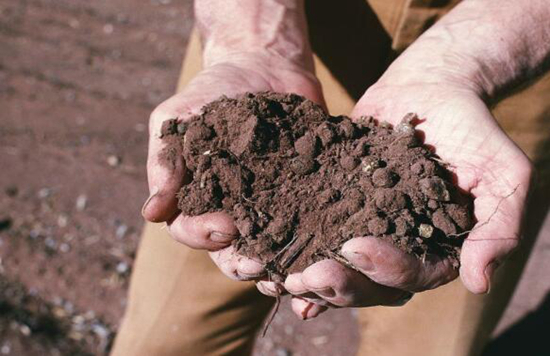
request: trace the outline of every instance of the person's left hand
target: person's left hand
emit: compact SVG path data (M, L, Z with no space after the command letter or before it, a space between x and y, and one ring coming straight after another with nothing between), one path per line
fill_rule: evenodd
M340 253L354 268L349 268L334 260L324 260L314 264L302 272L288 276L284 284L285 289L295 296L292 303L295 314L304 319L314 317L329 307L362 307L380 305L402 305L412 297L412 293L432 289L447 283L460 276L465 287L474 293L480 294L489 292L492 275L497 266L517 247L520 239L520 227L532 172L531 164L523 153L502 130L479 95L472 90L470 84L444 81L401 82L388 74L369 89L356 106L352 114L354 118L371 115L396 126L409 111L418 114L422 121L417 127L425 137L425 143L434 147L437 155L450 165L449 169L456 175L458 187L474 195L474 213L477 223L462 246L460 271L453 268L450 261L431 255L422 261L377 238L365 236L352 239L344 244Z

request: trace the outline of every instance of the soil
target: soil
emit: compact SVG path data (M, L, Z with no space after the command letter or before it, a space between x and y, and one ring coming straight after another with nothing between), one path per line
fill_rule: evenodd
M171 165L182 155L194 180L178 192L179 208L184 214L192 216L215 211L226 211L233 217L240 234L233 244L239 252L265 264L272 277L284 277L290 273L299 272L315 262L327 258L342 259L338 252L344 242L354 237L375 236L390 242L404 251L421 259L432 253L450 259L455 267L459 266L460 247L473 223L471 216L472 198L459 190L451 182L451 174L434 154L422 144L413 125L417 119L414 114L408 114L395 128L386 123L378 123L373 117L365 117L354 123L350 118L329 116L320 106L298 95L264 92L246 94L234 99L223 97L205 106L200 114L184 124L172 119L164 123L162 135L168 144L162 154L167 164Z

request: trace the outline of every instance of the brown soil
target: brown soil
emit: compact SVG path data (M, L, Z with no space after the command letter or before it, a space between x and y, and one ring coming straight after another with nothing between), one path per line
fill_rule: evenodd
M224 97L205 106L201 115L193 118L188 124L170 120L163 126L163 136L169 143L164 153L167 162L182 154L193 177L192 182L182 188L178 195L180 208L184 214L192 216L214 211L225 211L231 214L240 233L234 244L239 252L264 263L273 277L301 271L313 263L325 258L339 258L338 251L344 242L354 237L375 236L391 242L404 251L420 258L432 253L447 258L458 268L460 247L468 229L472 227L471 198L462 193L450 183L451 176L434 154L422 145L412 124L416 117L410 113L395 129L386 123L379 124L372 118L363 118L356 124L346 117L331 117L320 106L298 95L268 93L248 93L236 99Z

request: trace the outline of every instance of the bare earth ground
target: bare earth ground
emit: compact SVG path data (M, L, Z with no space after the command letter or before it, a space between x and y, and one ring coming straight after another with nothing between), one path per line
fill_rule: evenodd
M141 227L140 207L147 195L145 169L147 116L155 106L173 92L192 21L191 14L192 3L188 0L154 0L137 2L133 0L10 0L0 2L0 257L0 355L46 355L105 354L119 323L126 301L125 295ZM359 340L353 310L334 311L305 324L292 316L286 303L266 336L257 343L255 355L352 355ZM543 299L550 289L550 222L547 218L545 229L514 299L498 329L492 351L507 350L506 341L534 335L529 328L550 326L550 298Z

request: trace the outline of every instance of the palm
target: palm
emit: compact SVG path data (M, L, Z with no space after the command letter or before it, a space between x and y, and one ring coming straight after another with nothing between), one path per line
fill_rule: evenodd
M470 92L459 89L446 89L436 85L424 85L420 86L394 87L374 87L368 91L354 110L354 115L359 116L369 114L394 124L398 123L407 112L415 112L422 121L417 127L425 136L425 143L435 148L435 152L441 159L449 164L449 169L455 173L458 185L475 197L474 213L478 223L465 243L461 258L462 264L461 274L466 285L474 292L484 292L488 287L480 276L488 272L479 270L494 262L517 245L521 217L529 183L530 166L525 156L501 130L482 100Z
M230 242L238 233L229 215L221 212L192 217L183 216L177 208L176 194L185 182L186 171L184 159L177 161L173 167L166 167L165 163L159 160L159 154L164 147L160 135L162 124L166 120L176 118L182 121L189 120L194 114L198 114L203 106L223 95L232 96L246 92L274 91L283 92L294 92L305 96L323 105L320 86L312 74L292 64L280 61L274 66L267 67L264 61L259 61L255 58L242 58L235 62L216 64L202 71L180 92L157 107L151 116L149 154L147 166L149 185L152 196L145 204L143 214L148 220L156 222L167 221L169 231L173 238L191 247L209 250L214 261L227 276L236 279L247 279L259 276L263 273L263 266L251 260L236 255Z

